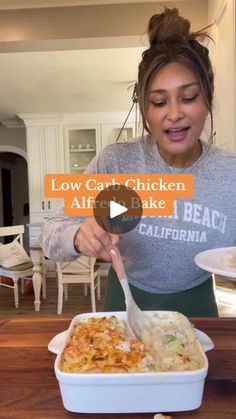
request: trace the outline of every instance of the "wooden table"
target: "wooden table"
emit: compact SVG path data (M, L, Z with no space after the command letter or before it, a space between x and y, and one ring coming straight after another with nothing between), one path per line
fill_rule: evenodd
M47 345L53 336L68 327L70 319L54 317L46 318L35 318L0 320L0 418L29 419L71 418L88 419L152 419L155 413L141 414L122 414L118 415L112 414L100 414L96 415L88 414L74 414L64 410L57 381L54 375L53 365L55 356L47 351ZM203 403L200 409L192 412L178 413L171 414L173 418L222 419L236 418L236 318L203 319L193 319L194 324L210 336L215 344L215 349L208 353L210 367L205 387Z
M30 257L33 264L33 283L35 300L34 303L35 307L35 311L40 311L41 299L40 300L42 282L43 268L43 251L40 245L35 245L31 247L30 248Z

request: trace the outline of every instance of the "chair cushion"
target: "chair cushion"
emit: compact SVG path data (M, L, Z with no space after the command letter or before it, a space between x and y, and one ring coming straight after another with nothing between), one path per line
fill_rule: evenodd
M6 244L4 244L0 243L0 261L1 265L5 268L11 268L21 264L25 264L30 262L30 259L24 248L18 240L20 240L20 235L11 242Z
M2 272L19 272L27 270L32 269L34 265L33 264L32 262L28 262L30 263L25 263L14 266L9 268L4 268L6 267L0 266L1 273Z

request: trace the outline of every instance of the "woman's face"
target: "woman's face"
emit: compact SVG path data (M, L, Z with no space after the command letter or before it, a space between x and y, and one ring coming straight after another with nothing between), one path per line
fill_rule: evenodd
M204 126L208 111L204 101L200 85L194 73L185 65L177 62L173 62L163 67L153 78L147 96L147 120L152 136L156 139L160 153L165 157L178 156L184 155L188 156L190 152L195 149Z

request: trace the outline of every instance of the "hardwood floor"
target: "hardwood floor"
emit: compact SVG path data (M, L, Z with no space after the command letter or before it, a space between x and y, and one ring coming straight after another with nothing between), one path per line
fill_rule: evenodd
M0 318L4 318L26 316L31 316L35 317L56 315L57 311L57 290L56 277L47 277L47 296L46 300L42 300L40 312L35 312L33 303L34 297L32 293L20 294L20 307L16 309L14 306L13 290L5 287L0 287ZM219 312L221 317L236 317L236 282L228 281L226 278L218 277L216 279L216 293L218 302ZM83 289L83 285L79 284L74 285L69 285L69 300L63 302L63 312L61 316L68 317L72 317L80 313L91 311L90 295L84 297ZM101 284L101 300L97 302L97 311L102 311L103 307L106 283L106 277L102 277Z
M0 318L5 318L15 316L32 316L36 317L47 316L52 316L57 314L57 288L56 277L49 276L46 281L47 283L47 296L45 300L41 299L41 309L39 312L35 312L34 307L34 297L33 293L24 292L26 294L21 294L19 286L19 296L20 304L19 308L14 308L14 301L13 290L5 287L0 287ZM88 290L88 296L84 296L84 291L83 284L69 284L69 297L68 301L63 301L63 308L62 317L73 317L77 314L85 312L91 312L91 303L90 294ZM106 277L101 277L101 301L96 300L96 305L97 311L102 311L104 301Z

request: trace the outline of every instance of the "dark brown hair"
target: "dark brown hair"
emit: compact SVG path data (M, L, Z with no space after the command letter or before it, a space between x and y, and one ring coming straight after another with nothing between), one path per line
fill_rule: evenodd
M168 63L175 62L179 62L189 67L195 74L200 84L206 106L209 112L211 120L211 137L213 134L213 119L212 110L214 86L214 78L208 49L199 42L210 35L200 31L195 33L190 31L190 22L184 18L180 16L176 8L171 9L165 8L163 13L154 15L151 18L148 25L148 32L150 47L142 53L142 60L139 65L138 78L138 91L139 105L144 129L150 133L147 122L147 95L150 84L155 74Z

